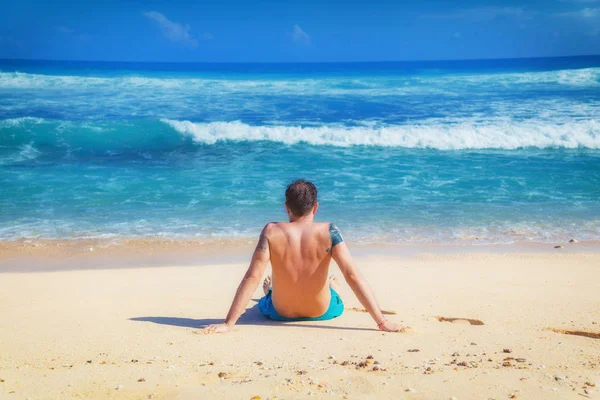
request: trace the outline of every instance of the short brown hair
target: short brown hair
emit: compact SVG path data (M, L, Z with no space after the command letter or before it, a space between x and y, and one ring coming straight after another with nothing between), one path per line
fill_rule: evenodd
M300 179L293 182L288 185L285 193L286 199L286 204L293 214L298 217L308 215L317 201L317 189L314 184L303 179Z

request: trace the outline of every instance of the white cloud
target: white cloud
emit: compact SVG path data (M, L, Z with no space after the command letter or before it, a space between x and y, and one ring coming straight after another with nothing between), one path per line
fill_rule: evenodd
M600 36L600 28L594 28L588 32L588 35L594 37Z
M87 40L91 37L89 35L84 33L80 33L75 30L64 25L60 25L55 27L55 30L60 33L68 37L83 41Z
M469 19L481 21L492 20L501 17L505 17L521 19L531 19L537 12L526 10L520 7L503 7L492 6L488 7L480 7L464 9L445 14L429 15L425 15L426 18L443 19Z
M72 32L74 31L66 26L62 25L60 26L56 26L56 28L55 28L58 32L67 34L74 33Z
M561 2L566 3L575 3L584 4L599 3L600 1L600 0L560 0Z
M141 14L159 26L163 35L170 41L191 47L196 47L198 44L198 39L191 35L190 30L191 29L189 25L184 25L170 20L161 13L154 11L147 12ZM210 40L213 36L209 33L205 33L200 36L200 40Z
M310 37L299 25L295 24L293 27L292 38L295 42L304 45L310 45L311 41L310 42Z
M5 44L9 46L18 47L22 47L23 44L21 40L17 39L12 36L8 35L10 36L0 36L0 44Z
M593 18L600 17L600 8L585 8L580 10L567 12L558 13L554 14L557 16L564 17L570 17L588 19Z

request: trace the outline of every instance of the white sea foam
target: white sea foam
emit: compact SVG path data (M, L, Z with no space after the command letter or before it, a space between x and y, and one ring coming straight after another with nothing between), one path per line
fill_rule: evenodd
M32 145L34 144L26 144L19 147L19 151L17 153L13 153L7 156L0 158L0 165L16 163L33 160L34 159L41 155L41 152Z
M600 125L594 120L553 124L543 121L509 122L505 120L483 123L468 121L450 124L438 123L373 127L358 127L326 126L316 127L282 126L251 126L238 121L234 122L195 123L188 121L183 121L163 119L162 121L183 135L192 137L195 142L213 144L220 141L270 141L288 144L305 143L316 145L349 146L358 145L415 148L430 148L444 150L475 149L514 149L527 147L548 148L579 148L600 149Z
M0 129L7 128L11 128L20 127L26 124L43 124L46 120L42 118L30 117L20 117L18 118L12 118L0 120Z
M24 89L121 90L129 88L135 90L154 89L198 90L217 93L251 92L266 93L293 93L297 95L311 95L318 94L339 95L353 93L368 96L397 95L408 95L424 91L438 93L461 89L471 85L502 86L532 84L554 84L581 87L587 86L594 87L600 86L600 68L586 68L564 70L516 73L476 74L411 75L405 76L367 76L359 78L330 77L324 78L306 78L230 79L191 77L164 77L120 76L108 77L65 75L49 75L18 72L0 72L0 89Z
M330 78L320 79L308 78L286 79L223 79L176 77L141 77L131 76L97 77L31 74L18 72L0 72L0 89L22 89L88 91L113 93L118 96L125 92L134 92L138 95L145 97L149 96L162 98L171 93L202 95L223 95L240 93L293 95L298 96L326 95L331 96L355 95L373 97L392 95L401 96L423 93L430 94L449 94L447 90L441 87L415 84L410 78L394 78L386 79L366 77L358 84L345 78Z
M533 72L511 73L481 74L455 75L448 75L417 77L416 79L423 83L436 81L439 84L450 83L454 84L467 85L471 84L478 85L500 85L504 86L514 84L522 85L525 84L550 84L554 83L566 86L578 86L576 87L588 86L595 87L600 86L600 68L586 68L582 69L576 69L549 71Z

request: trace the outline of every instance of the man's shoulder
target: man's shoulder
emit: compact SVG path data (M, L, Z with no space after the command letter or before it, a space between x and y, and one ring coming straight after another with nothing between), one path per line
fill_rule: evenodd
M286 222L269 222L264 226L263 230L263 234L267 235L267 236L271 235L276 234L279 232L282 232L289 228L290 223Z
M330 222L319 222L314 224L313 233L324 240L329 241L333 234L340 233L337 227L334 223Z
M293 225L292 223L288 222L270 222L265 225L265 229L277 228L281 229L285 229ZM312 225L317 229L328 229L332 226L335 227L336 225L335 223L329 222L313 222Z
M274 233L287 230L296 229L292 223L288 222L269 222L264 226L263 231L264 234ZM315 231L319 231L328 232L332 227L336 228L335 224L328 222L313 222L312 225Z
M264 226L263 231L264 232L262 233L267 234L272 231L281 227L278 225L282 223L279 222L269 222Z
M322 229L329 232L334 232L332 231L338 232L339 230L338 226L335 223L331 222L324 222L320 223L320 229Z

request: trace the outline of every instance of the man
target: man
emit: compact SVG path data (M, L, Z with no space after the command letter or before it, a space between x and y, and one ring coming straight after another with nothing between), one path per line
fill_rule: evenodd
M405 328L386 320L366 280L354 264L349 251L338 229L334 224L314 222L314 216L318 210L317 189L312 183L304 180L297 180L287 187L285 205L290 223L270 223L265 226L261 233L249 267L238 288L224 323L205 327L206 332L223 333L231 331L233 327L246 308L263 275L270 260L272 267L272 278L266 277L263 287L266 295L259 301L259 308L262 314L274 320L285 321L324 320L338 317L343 313L344 305L335 288L335 280L328 278L329 263L333 257L343 274L345 279L363 306L367 309L380 330L391 332L401 331Z

